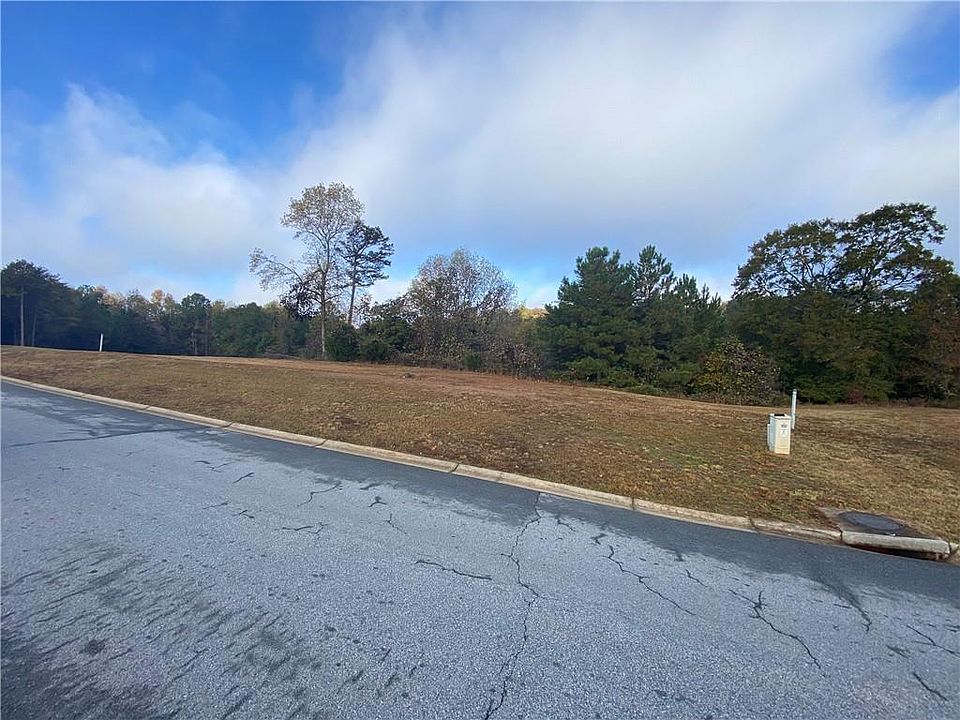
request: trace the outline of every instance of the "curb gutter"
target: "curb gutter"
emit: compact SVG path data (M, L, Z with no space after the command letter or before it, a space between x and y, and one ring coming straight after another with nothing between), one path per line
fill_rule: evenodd
M890 549L921 553L928 553L944 557L951 555L951 546L947 541L936 538L927 538L903 536L888 536L872 533L866 533L844 530L841 538L843 543L851 546L869 549Z
M780 536L811 542L856 545L859 538L851 538L852 533L757 518L728 515L674 506L548 481L507 472L477 467L454 462L254 426L60 388L0 375L3 381L38 390L216 428L364 457L372 458L477 479L496 482L547 494L630 510L642 513L741 531ZM950 547L945 551L938 545L934 552L950 553Z

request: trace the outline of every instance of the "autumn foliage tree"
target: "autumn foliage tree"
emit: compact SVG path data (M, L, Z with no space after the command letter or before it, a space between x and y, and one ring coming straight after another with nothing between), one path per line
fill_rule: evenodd
M441 363L461 364L467 352L479 352L488 346L497 333L498 326L515 307L516 288L497 267L487 260L461 247L449 255L436 255L429 258L422 264L406 295L406 305L413 322L419 352L425 357Z
M327 186L321 184L304 189L300 197L291 199L289 209L282 217L281 224L294 230L294 237L304 245L301 257L283 261L256 247L250 257L250 270L259 276L261 285L265 289L275 288L281 290L281 303L299 317L318 316L320 357L326 357L326 332L329 319L349 282L343 260L342 246L348 233L362 218L364 206L357 198L353 189L337 181Z

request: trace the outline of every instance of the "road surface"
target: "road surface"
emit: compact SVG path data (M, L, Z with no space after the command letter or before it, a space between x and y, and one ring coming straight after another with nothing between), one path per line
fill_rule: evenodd
M952 566L708 527L577 502L487 482L212 429L3 384L2 397L2 718L551 718L957 718L960 659L960 571Z

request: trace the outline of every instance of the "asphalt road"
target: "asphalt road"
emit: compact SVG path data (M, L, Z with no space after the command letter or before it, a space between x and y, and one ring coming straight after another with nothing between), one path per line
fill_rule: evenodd
M944 718L960 716L960 571L952 566L713 528L580 503L486 482L211 429L3 384L2 397L2 718L444 718Z

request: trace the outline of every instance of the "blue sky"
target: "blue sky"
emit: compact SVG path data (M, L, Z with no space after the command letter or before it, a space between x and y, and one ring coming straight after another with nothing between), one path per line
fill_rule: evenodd
M935 204L951 232L942 254L957 262L960 17L957 4L888 4L470 5L106 3L3 3L2 10L3 261L27 256L75 283L102 283L115 290L164 288L179 296L195 290L237 302L268 299L245 268L254 245L288 256L297 250L278 222L287 200L305 185L338 180L353 185L367 205L367 219L392 236L397 250L391 279L374 290L380 299L401 291L425 256L466 245L503 267L532 306L553 300L558 282L588 246L607 243L632 258L647 243L657 244L680 271L692 272L724 296L750 244L769 230L813 217L851 215L886 202L919 201Z

